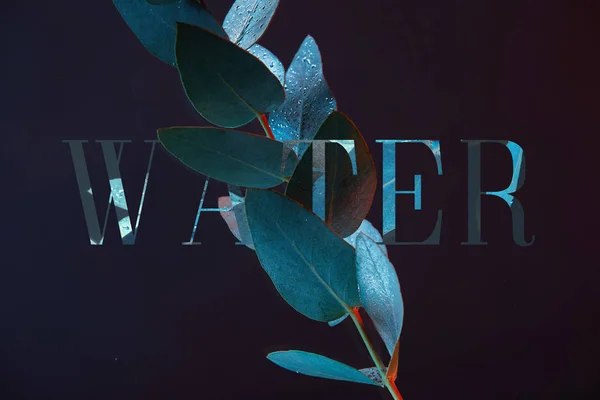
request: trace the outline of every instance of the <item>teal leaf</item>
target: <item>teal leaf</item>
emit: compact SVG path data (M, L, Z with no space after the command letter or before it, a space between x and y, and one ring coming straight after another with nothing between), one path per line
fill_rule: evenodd
M311 202L312 210L316 215L323 219L325 218L326 196L325 198L326 185L325 174L322 172L315 172L313 169L313 181L312 198ZM305 165L304 168L308 168Z
M279 0L236 0L227 14L223 23L223 27L232 42L246 50L256 43L266 30L278 6Z
M153 5L165 5L176 2L178 0L145 0L149 3Z
M231 200L230 196L223 196L218 198L218 208L223 209L228 209L225 211L220 211L221 216L225 221L229 228L231 232L236 238L239 241L243 243L239 230L238 224L233 211L233 204Z
M379 231L367 220L363 220L359 228L350 236L344 238L344 240L356 248L356 240L358 235L362 233L369 237L379 244L379 246L383 252L387 255L388 254L386 246L382 243L383 239Z
M158 130L158 138L164 147L184 164L195 171L214 179L234 185L247 187L268 188L276 186L286 181L298 162L295 156L287 158L285 167L282 166L283 145L279 142L267 138L263 136L239 131L208 127L173 127Z
M285 73L285 69L281 61L271 52L267 49L262 46L255 44L248 49L249 54L250 53L262 61L265 66L267 66L273 75L275 75L282 85L284 85Z
M314 377L373 385L380 386L375 382L367 377L367 375L352 367L324 356L312 353L294 350L269 353L267 357L270 361L283 368L298 373Z
M254 250L252 239L249 233L249 230L245 216L245 207L243 203L239 203L237 204L233 203L230 196L218 197L218 204L219 208L229 208L229 210L219 212L225 221L233 235L237 238L237 240L249 248Z
M164 62L173 66L176 65L175 49L176 37L176 22L182 22L204 28L224 38L228 37L225 31L206 9L195 0L156 0L152 1L140 0L112 0L115 6L123 19L144 46L155 56Z
M238 240L249 248L254 250L254 247L247 220L244 199L242 195L240 187L229 185L230 192L230 196L219 197L218 202L219 208L226 208L230 210L226 211L220 211L221 215L227 224L231 232Z
M326 322L336 320L360 305L357 286L354 249L326 226L322 220L296 202L276 192L264 190L248 189L246 193L246 211L251 234L259 261L283 299L296 310L311 319Z
M358 370L365 375L370 379L380 386L384 386L383 381L381 374L377 368L375 367L368 367L370 368L365 368ZM387 368L384 368L383 372L386 373Z
M203 29L186 24L178 23L176 49L177 65L186 94L195 108L207 121L222 127L233 128L241 126L261 115L276 109L284 100L284 91L279 81L259 59L229 41Z
M336 101L328 86L323 74L321 55L315 41L311 36L307 36L296 54L285 76L285 84L286 100L278 109L271 113L269 122L275 138L280 141L291 140L309 140L313 139L320 127L332 111L337 109ZM298 144L294 148L297 154L301 157L309 144Z
M345 149L339 144L329 143L325 145L325 199L324 214L320 214L331 229L343 237L351 236L360 226L370 209L373 201L377 183L376 171L373 159L364 138L354 124L342 112L334 111L323 124L314 139L319 140L352 140L355 145L356 175L349 155ZM311 144L300 161L286 189L286 195L297 201L314 212L313 205L313 144Z
M388 351L392 355L401 333L404 309L400 286L395 269L387 257L373 240L364 234L360 234L356 240L356 255L357 277L360 296L365 310L373 322Z
M328 325L331 327L337 326L338 325L346 319L349 315L350 314L345 314L345 315L341 317L336 320L328 322Z

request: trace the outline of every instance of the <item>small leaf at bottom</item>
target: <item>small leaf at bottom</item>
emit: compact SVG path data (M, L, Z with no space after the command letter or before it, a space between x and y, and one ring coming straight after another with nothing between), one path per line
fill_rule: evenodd
M342 363L320 355L301 351L292 350L270 353L266 358L283 368L294 372L314 377L367 384L380 386L357 369Z

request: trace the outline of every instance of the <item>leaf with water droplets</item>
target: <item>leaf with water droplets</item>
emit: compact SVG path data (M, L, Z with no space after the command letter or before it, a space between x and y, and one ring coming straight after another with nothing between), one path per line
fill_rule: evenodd
M363 233L375 241L375 242L380 243L379 246L383 252L387 255L387 250L386 246L382 243L383 239L379 231L367 220L363 220L359 228L350 236L344 238L345 242L346 241L354 247L356 247L356 240L359 234Z
M376 172L374 162L368 147L362 135L355 125L342 112L334 111L323 124L314 138L316 140L351 140L354 145L356 168L355 172L348 152L340 144L327 143L325 147L325 191L324 213L319 215L324 217L325 222L337 233L343 237L351 236L360 226L370 209L373 201L377 183ZM306 153L301 159L286 189L286 194L314 212L313 205L313 176L313 150L314 144L311 144Z
M297 373L314 377L380 386L365 374L352 367L324 356L297 350L291 350L289 351L282 351L270 353L267 357L270 361L283 368Z
M270 126L276 139L280 141L291 140L309 140L313 139L320 127L332 111L337 109L336 102L328 86L323 74L321 55L315 41L311 36L307 36L296 54L285 76L285 84L286 100L279 108L270 114L269 119ZM293 147L298 155L302 156L309 144L300 144Z
M173 66L176 65L175 49L176 35L176 22L182 22L197 26L202 27L224 38L228 37L224 30L208 11L194 0L156 0L152 1L138 0L112 0L115 6L123 19L144 46L155 56L164 62Z
M273 75L275 75L282 85L284 85L285 73L285 69L283 65L279 59L271 52L262 46L255 44L248 49L248 52L252 54L260 60L267 66Z
M213 179L231 184L247 187L270 188L285 182L295 167L298 160L294 157L288 157L284 166L282 166L283 145L279 142L267 138L261 135L231 130L209 127L174 127L158 130L158 137L162 145L173 155L190 168Z
M360 305L356 276L354 249L326 226L322 220L296 202L277 192L265 190L248 189L246 193L246 211L251 234L256 252L263 269L267 272L275 287L286 302L299 312L311 319L324 322L334 321Z
M176 49L177 65L186 94L195 108L206 120L221 127L234 128L246 124L260 115L275 110L284 100L284 91L279 81L259 59L229 41L200 28L178 22Z
M364 308L373 322L388 351L392 355L401 333L404 308L399 281L394 267L378 245L371 238L361 233L356 240L356 263L360 297Z
M232 42L245 49L249 48L256 43L266 30L278 6L279 0L236 0L227 14L223 23L223 27Z
M384 386L381 374L377 368L375 367L368 367L370 368L365 368L358 370L370 379L380 386ZM384 373L386 372L384 368Z

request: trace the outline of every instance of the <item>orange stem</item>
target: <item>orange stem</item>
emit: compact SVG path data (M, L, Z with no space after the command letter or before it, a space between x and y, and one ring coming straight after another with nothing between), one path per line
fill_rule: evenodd
M271 139L275 140L275 138L269 124L266 114L262 114L259 116L259 120L268 137Z

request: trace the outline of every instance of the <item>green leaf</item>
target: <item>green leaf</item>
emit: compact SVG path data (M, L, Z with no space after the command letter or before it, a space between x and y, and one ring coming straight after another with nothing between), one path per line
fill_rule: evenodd
M176 62L175 52L176 32L176 22L182 22L202 27L226 39L227 35L221 26L203 6L194 0L113 0L115 6L123 19L145 47L155 56L166 63L175 66Z
M358 370L372 380L378 385L383 387L384 385L382 377L377 367L368 367L370 368L365 368ZM388 370L384 369L384 373L388 372L386 371Z
M264 47L260 45L256 44L247 49L247 51L256 57L275 75L282 85L284 85L285 77L285 69L282 63L274 54Z
M320 127L332 111L337 109L336 101L324 77L321 54L314 38L309 35L304 40L294 57L285 75L285 86L286 98L284 103L276 110L269 115L269 123L276 139L280 141L293 140L308 140L313 139ZM301 143L294 146L294 150L301 158L308 147L308 143Z
M237 131L210 127L172 127L158 130L158 138L164 147L184 164L196 171L211 178L234 185L247 187L268 188L276 186L287 180L294 169L297 161L292 152L286 160L284 169L282 165L283 144L260 135Z
M232 42L245 49L249 48L256 43L266 30L279 4L279 0L236 0L227 14L223 23L223 27Z
M225 221L229 228L231 232L236 238L239 241L243 243L238 225L233 209L233 204L231 200L230 196L223 196L218 198L218 208L223 209L228 209L225 211L220 211L221 216Z
M350 314L345 314L345 315L333 321L328 322L328 325L331 327L337 326L338 325L346 319L349 315Z
M296 202L276 192L263 190L248 189L246 193L246 212L255 250L263 268L268 274L281 296L296 310L311 319L325 322L334 321L360 305L354 260L354 249L325 225L322 220Z
M276 109L284 100L285 96L283 88L277 77L271 73L268 67L256 57L233 43L206 30L188 24L178 23L176 49L177 65L186 94L197 111L208 121L221 127L234 128L244 125L260 115Z
M373 201L377 183L376 171L373 159L364 138L354 124L342 112L334 111L325 121L315 136L314 140L353 140L357 176L354 172L349 154L340 144L327 143L325 149L325 221L334 231L343 237L351 236L360 226L370 209ZM312 156L314 144L312 144L302 158L286 190L286 195L294 199L312 210L313 198L313 163Z
M401 333L404 308L399 281L394 267L375 241L361 233L356 240L356 255L357 277L360 295L364 308L372 320L390 355L392 355Z
M355 247L356 242L356 238L362 233L369 237L378 243L382 251L387 255L387 248L383 243L383 239L379 231L368 221L364 220L361 224L359 228L350 236L344 238L348 243Z
M228 209L227 211L221 211L220 213L232 233L238 240L249 248L254 250L254 247L247 220L244 199L241 193L241 188L235 186L229 185L230 196L219 197L218 202L219 208Z
M149 3L153 5L165 5L176 2L178 0L145 0Z
M358 370L352 367L321 355L295 350L283 351L271 353L266 357L272 362L285 369L298 373L314 377L359 383L380 386Z

